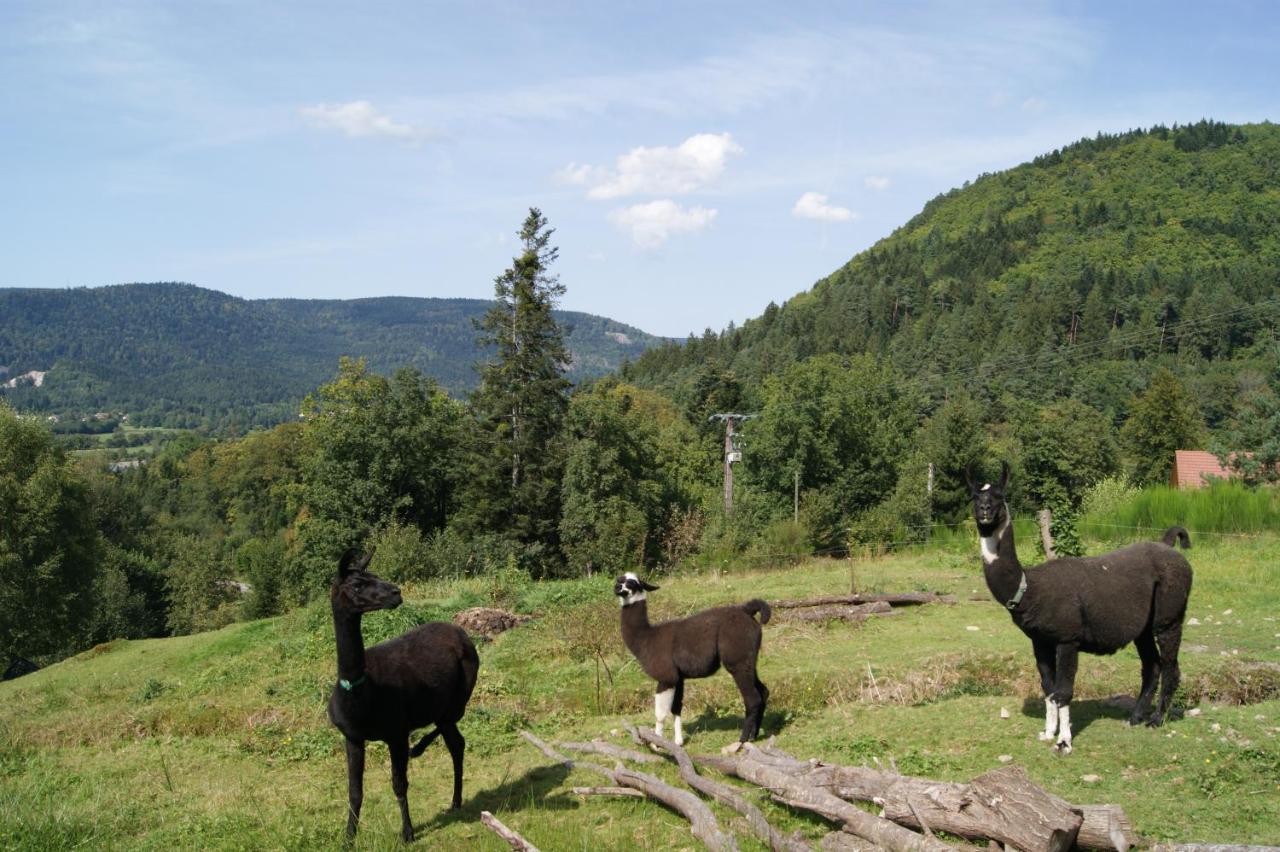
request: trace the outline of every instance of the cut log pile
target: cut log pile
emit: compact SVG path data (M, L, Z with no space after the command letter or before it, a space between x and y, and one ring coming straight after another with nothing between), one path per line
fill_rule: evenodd
M815 622L837 620L853 623L862 623L871 617L896 615L902 611L901 607L934 603L955 604L954 596L923 592L916 593L876 594L872 593L829 596L798 600L782 600L770 603L780 618L792 621L806 621Z
M626 726L634 741L675 760L681 780L693 790L737 812L744 819L734 822L776 852L822 849L888 849L897 852L946 852L985 849L990 842L1026 852L1062 852L1073 848L1124 851L1141 842L1121 808L1115 805L1072 805L1040 788L1019 767L1000 767L967 783L945 782L878 769L827 764L818 760L801 760L772 745L743 744L731 753L714 756L690 756L683 748L649 731ZM568 758L535 736L523 731L523 737L555 762L604 775L611 787L572 788L582 795L642 795L666 805L690 821L692 833L710 849L737 849L734 834L722 827L711 808L690 791L624 766L621 761L647 762L654 756L598 741L561 746L617 758L614 768ZM816 844L798 835L785 835L772 825L753 800L768 794L776 804L817 814L839 826ZM757 792L699 773L697 766L740 779L763 789Z

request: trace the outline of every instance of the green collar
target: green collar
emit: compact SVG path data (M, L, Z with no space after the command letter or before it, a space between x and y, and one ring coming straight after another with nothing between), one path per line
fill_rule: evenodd
M1028 587L1025 570L1021 574L1019 586L1014 596L1007 602L1006 607L1011 611L1020 603Z
M349 681L345 679L339 679L338 684L340 687L349 692L353 690L365 682L367 678L367 673L362 675L354 681Z

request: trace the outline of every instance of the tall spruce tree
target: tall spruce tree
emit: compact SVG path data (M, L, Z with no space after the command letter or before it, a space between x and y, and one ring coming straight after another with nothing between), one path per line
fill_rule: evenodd
M523 250L495 281L495 304L477 324L481 345L495 348L494 358L480 367L481 382L471 401L477 424L463 525L473 533L496 533L520 543L540 571L558 563L559 482L564 456L558 440L568 404L569 383L564 375L568 359L562 333L551 312L566 289L549 270L559 251L549 243L554 232L539 209L531 208L518 233Z

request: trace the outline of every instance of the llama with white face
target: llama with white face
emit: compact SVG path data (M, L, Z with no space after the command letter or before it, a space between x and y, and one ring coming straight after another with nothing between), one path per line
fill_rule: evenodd
M1031 639L1045 699L1046 721L1039 739L1054 741L1057 753L1071 752L1070 711L1079 652L1110 655L1133 641L1142 660L1142 683L1129 724L1162 725L1180 679L1178 656L1185 613L1192 583L1192 572L1187 560L1172 547L1175 543L1191 547L1186 529L1171 526L1160 542L1141 542L1097 557L1066 557L1023 569L1014 546L1012 520L1005 499L1010 467L1004 462L1000 482L977 485L970 469L965 472L971 493L986 581L995 599L1008 609L1015 624ZM1148 718L1158 681L1160 685L1160 700Z
M662 737L664 721L673 717L674 742L683 745L681 714L685 679L708 677L723 665L731 674L744 700L745 712L740 742L757 738L769 691L757 677L756 667L762 636L761 625L769 620L771 609L764 600L754 599L740 605L709 609L685 618L651 625L647 613L646 594L660 588L642 580L634 573L629 572L616 579L614 590L621 602L621 626L623 639L646 673L658 683L655 698L656 733ZM753 616L760 613L760 622Z

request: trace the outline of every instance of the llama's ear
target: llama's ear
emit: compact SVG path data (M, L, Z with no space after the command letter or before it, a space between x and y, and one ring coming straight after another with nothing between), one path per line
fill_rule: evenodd
M661 587L654 585L652 585L647 582L642 580L641 583L642 588L647 591L656 591Z
M338 574L340 578L354 572L360 572L365 570L374 553L372 547L368 552L364 552L357 548L352 547L345 551L340 561Z
M976 493L978 489L974 475L974 463L972 462L966 465L964 472L966 483L971 493Z
M1000 492L1003 494L1006 490L1008 483L1010 471L1010 467L1007 461L1002 460L1002 472L999 487Z

